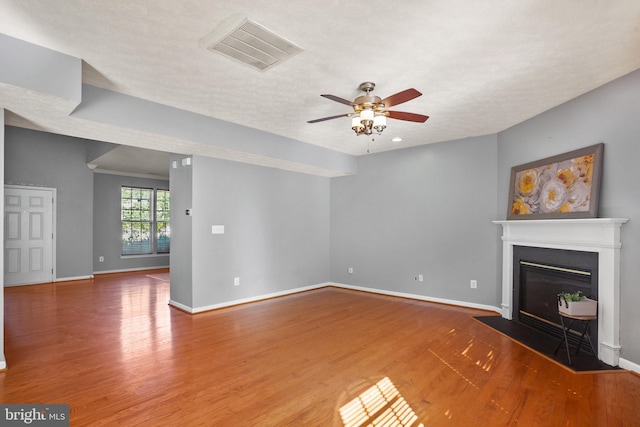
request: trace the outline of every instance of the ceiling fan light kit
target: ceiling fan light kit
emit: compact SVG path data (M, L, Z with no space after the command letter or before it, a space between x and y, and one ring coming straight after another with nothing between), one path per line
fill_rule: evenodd
M353 102L333 95L325 94L321 96L352 107L355 112L345 114L327 117L308 121L308 123L315 123L342 117L351 117L351 129L358 135L372 135L375 131L379 136L387 126L387 117L398 120L417 122L423 123L430 117L413 113L390 111L386 108L406 102L422 95L420 92L412 88L398 93L384 99L371 94L375 87L375 83L371 82L362 82L358 89L366 93L353 101Z

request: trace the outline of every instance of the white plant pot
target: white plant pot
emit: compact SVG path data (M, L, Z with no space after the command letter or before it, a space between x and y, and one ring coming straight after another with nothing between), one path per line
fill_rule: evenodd
M573 316L596 316L597 312L597 300L586 299L581 301L571 301L567 302L561 298L558 302L558 309L560 313L562 313Z

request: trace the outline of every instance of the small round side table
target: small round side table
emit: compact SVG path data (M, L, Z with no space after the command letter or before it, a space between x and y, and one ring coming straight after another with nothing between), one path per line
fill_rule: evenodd
M556 348L554 354L556 354L564 342L567 353L569 365L572 365L567 334L575 321L582 323L582 330L579 342L576 351L576 355L578 354L585 338L588 341L593 354L600 365L600 362L589 333L591 321L596 320L598 316L576 316L560 312L559 312L563 333L563 337ZM565 319L569 319L568 324L565 326Z

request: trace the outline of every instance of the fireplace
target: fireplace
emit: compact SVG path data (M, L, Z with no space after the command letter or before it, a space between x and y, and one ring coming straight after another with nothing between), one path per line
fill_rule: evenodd
M520 266L514 268L514 253L518 254L517 247L554 249L564 251L591 252L597 256L597 271L592 269L591 274L597 278L598 317L597 322L597 339L593 339L600 359L611 366L618 366L621 347L619 341L620 309L620 251L622 244L620 236L621 226L629 219L613 218L532 220L493 221L503 227L502 296L501 313L504 318L509 319L519 318L520 309L519 302L520 293L516 298L514 290L514 270ZM551 264L557 266L553 259Z
M571 292L580 291L586 296L594 300L598 300L598 254L594 252L554 249L537 247L513 246L513 320L531 327L559 339L563 337L557 306L557 294L561 292ZM593 342L598 342L597 323L593 322L591 326L591 335ZM569 334L570 343L577 345L579 337Z

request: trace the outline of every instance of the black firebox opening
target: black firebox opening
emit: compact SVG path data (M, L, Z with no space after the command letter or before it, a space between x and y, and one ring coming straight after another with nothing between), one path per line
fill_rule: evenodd
M514 259L513 320L527 325L560 339L562 334L557 306L557 293L566 291L571 292L581 290L587 297L598 300L598 253L533 247L514 246ZM592 322L591 329L592 342L597 343L597 322ZM578 337L570 334L570 341L577 345Z

